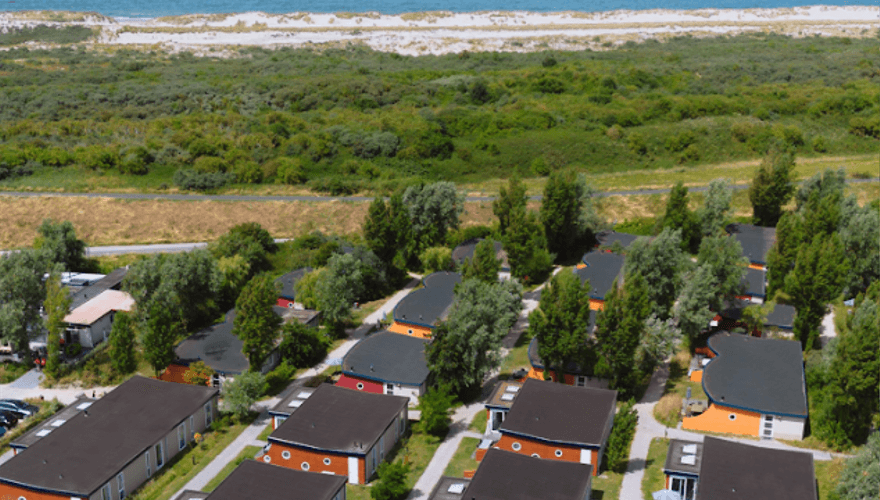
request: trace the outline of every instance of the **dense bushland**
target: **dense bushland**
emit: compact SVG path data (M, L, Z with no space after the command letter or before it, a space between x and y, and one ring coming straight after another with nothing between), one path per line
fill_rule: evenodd
M775 35L742 35L707 39L679 38L663 42L630 43L608 52L476 53L414 57L375 52L359 47L326 50L249 48L228 59L119 50L109 55L73 47L50 50L11 49L0 56L0 185L21 182L8 179L60 168L123 176L140 188L175 183L186 189L215 189L227 182L305 184L316 190L343 193L365 188L387 189L413 179L470 181L511 176L543 176L560 169L599 172L657 168L760 157L772 143L785 142L801 154L850 154L880 151L880 52L876 39L792 38ZM552 57L558 64L542 64Z

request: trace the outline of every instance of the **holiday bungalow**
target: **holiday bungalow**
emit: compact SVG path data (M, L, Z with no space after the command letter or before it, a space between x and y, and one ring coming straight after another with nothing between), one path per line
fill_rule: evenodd
M64 335L64 342L67 344L79 342L83 347L92 348L107 339L112 328L113 319L116 312L121 311L129 312L133 310L135 304L134 300L128 293L116 290L107 289L78 306L65 316L64 321L67 325Z
M372 394L347 389L327 384L323 384L313 392L269 435L263 462L299 470L344 476L353 484L362 484L367 482L406 430L408 398L396 396Z
M473 258L477 244L484 240L484 238L473 238L457 246L452 253L452 258L456 265L461 266L468 260ZM501 241L493 241L493 245L496 258L501 261L501 272L509 272L510 270L507 254L504 250Z
M12 449L14 454L18 454L63 425L72 418L90 407L97 400L84 396L79 396L75 401L53 415L49 418L13 440L8 444Z
M61 276L67 275L67 279L62 278L62 284L69 287L71 300L70 310L73 310L84 304L92 298L96 297L101 293L107 290L120 290L122 282L128 271L128 267L121 267L106 275L97 275L81 273L65 273ZM92 277L101 276L97 280Z
M600 231L596 236L597 242L597 247L604 249L612 249L616 244L625 250L631 246L640 236L624 233L620 233L613 230Z
M285 274L275 280L275 282L280 289L276 305L283 308L294 308L297 304L295 300L295 286L298 281L313 269L309 267L304 267Z
M569 363L565 368L563 378L563 383L580 387L587 387L608 389L608 381L593 376L592 371L580 366L576 363ZM539 340L536 336L530 342L528 349L528 353L529 361L531 366L526 377L538 380L547 380L558 381L558 369L554 368L548 369L545 365L539 354ZM593 337L595 333L597 312L591 309L589 317L588 337Z
M203 432L216 418L218 390L213 388L171 383L135 376L43 436L0 466L0 497L33 500L122 500L148 480L192 442L195 434Z
M797 309L792 305L773 303L773 307L768 314L761 329L752 333L759 336L772 332L776 333L791 334L793 330L793 324ZM728 331L738 328L744 328L745 324L741 321L743 310L753 304L749 301L738 298L732 302L725 302L724 307L710 322L710 327Z
M210 494L188 490L179 495L175 500L240 500L249 499L272 500L345 500L345 478L335 475L317 474L270 465L253 460L244 460Z
M780 499L817 500L816 480L812 454L806 452L771 449L706 436L703 443L674 439L670 440L664 471L667 489L678 493L681 500L776 500Z
M624 256L609 252L593 251L583 256L582 263L577 265L574 271L578 276L582 284L588 280L590 284L589 296L591 310L600 310L604 308L605 297L617 283L624 265Z
M300 386L293 386L288 394L282 398L276 406L269 410L269 415L273 417L272 425L273 429L277 429L286 419L308 399L315 390L315 388Z
M502 435L494 447L543 459L566 461L592 465L592 474L596 476L613 423L616 407L617 392L611 390L574 387L562 384L546 383L528 379L516 393L514 400L497 430Z
M453 303L455 286L463 281L460 273L443 271L433 273L423 279L423 287L415 290L404 297L393 310L393 323L387 330L396 333L424 338L431 338L433 330L438 322L446 317Z
M763 304L766 298L766 271L760 269L756 269L749 267L740 282L741 294L736 297L754 304Z
M767 254L774 244L776 237L776 228L756 226L748 224L735 223L727 225L725 229L728 234L736 239L741 244L743 256L747 257L750 263L750 268L757 269L766 270L767 266Z
M424 394L429 373L425 355L425 347L429 340L418 337L410 337L386 331L382 331L366 337L354 346L343 359L341 376L336 385L342 387L370 393L394 395L408 397L412 406L418 405L418 398Z
M698 416L684 417L682 429L752 436L768 439L774 438L799 440L803 438L805 425L808 414L802 349L798 341L758 338L721 331L709 338L708 347L712 354L705 366L691 375L692 381L701 376L703 388L709 399L709 407Z

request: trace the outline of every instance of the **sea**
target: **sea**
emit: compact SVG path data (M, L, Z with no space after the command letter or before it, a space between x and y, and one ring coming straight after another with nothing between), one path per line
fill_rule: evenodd
M597 0L590 1L560 0L550 2L538 0L308 0L296 1L274 0L32 0L0 0L0 11L43 10L56 10L86 12L96 12L107 16L119 18L146 18L190 14L238 13L257 11L275 14L298 12L330 13L339 12L377 12L383 14L395 14L430 11L472 12L501 10L506 11L558 12L565 11L596 12L619 10L639 10L668 9L672 10L777 8L805 6L818 4L840 6L869 6L878 4L878 0L828 0L811 3L807 0Z

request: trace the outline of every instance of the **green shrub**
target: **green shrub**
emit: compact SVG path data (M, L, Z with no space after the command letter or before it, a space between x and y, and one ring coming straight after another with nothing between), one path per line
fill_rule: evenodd
M811 143L812 148L814 151L824 153L828 150L825 138L822 136L815 136Z
M185 168L177 170L173 177L174 184L186 190L204 191L208 190L217 189L233 181L235 176L232 174L228 174L220 172L208 173L199 172L193 169Z
M454 269L454 263L452 259L452 253L450 249L446 247L429 247L419 256L422 265L423 271L426 275L438 271L450 270Z
M247 160L238 162L233 169L237 182L249 184L258 184L262 182L263 178L263 172L259 164L250 160Z
M226 161L220 158L211 156L201 156L195 159L193 166L194 170L201 173L224 173L227 171L228 165Z
M543 177L549 175L551 170L547 164L543 157L536 157L532 162L530 166L530 170L534 175Z
M620 473L624 472L626 468L630 451L630 446L635 433L638 420L638 414L634 407L634 400L629 400L621 406L618 410L614 420L614 424L610 435L604 457L604 469Z

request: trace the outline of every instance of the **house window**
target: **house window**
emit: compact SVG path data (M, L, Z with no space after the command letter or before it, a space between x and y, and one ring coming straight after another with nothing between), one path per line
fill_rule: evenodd
M732 413L731 412L728 416L729 420L731 421L735 421L737 417L736 418L736 414Z
M394 388L393 384L386 384L386 394L393 394L394 390Z
M181 423L178 428L178 432L179 450L182 450L186 445L186 439L185 424Z
M205 413L205 423L206 427L211 425L213 416L212 413L212 406L210 401L205 405L204 409Z
M112 500L111 493L111 488L109 483L102 487L102 500Z
M268 455L264 455L263 457L263 461L268 464L269 463L271 462L271 457Z
M413 335L413 333L414 333L412 329L408 329L407 332L409 335Z
M561 458L563 454L562 450L560 449L556 449L558 450L555 450L554 454L557 458Z
M357 389L359 390L363 390L364 388L364 384L359 382L356 385Z
M521 444L518 442L513 442L511 446L512 450L515 451L520 451L521 449Z
M310 468L310 466L308 462L302 462L301 465L301 469L304 471L308 471Z
M152 473L150 461L150 453L148 449L145 454L146 474L146 478L150 478Z
M324 458L323 460L323 464L328 466L331 465L331 459L329 458Z
M190 432L190 438L189 436L190 441L194 440L195 433L194 422L194 416L191 415L189 418Z
M670 487L671 490L677 492L683 500L694 500L696 495L696 480L693 478L689 478L677 476L671 476Z
M585 387L586 385L586 377L584 376L577 376L576 379L576 386L581 387Z
M536 453L533 453L531 456L535 458L540 458L540 455Z
M289 451L285 450L286 451L282 451L281 455L283 459L288 460L290 459L291 455Z
M119 497L120 500L124 499L126 496L125 491L124 472L120 472L117 476L117 482Z
M164 456L162 443L161 442L155 445L156 465L157 470L161 468L164 464Z

